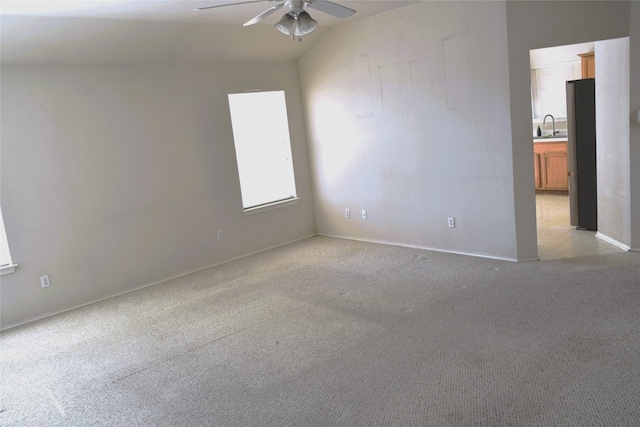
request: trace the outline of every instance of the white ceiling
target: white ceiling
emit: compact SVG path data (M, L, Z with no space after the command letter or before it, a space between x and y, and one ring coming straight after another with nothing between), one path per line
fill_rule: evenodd
M164 62L204 62L258 60L291 60L299 58L329 28L340 23L373 15L411 4L416 2L400 0L334 1L357 11L351 18L339 19L315 10L308 10L319 23L318 28L299 43L280 33L273 26L286 11L278 11L260 23L249 27L242 27L243 23L274 5L269 1L198 11L194 8L221 4L238 3L240 0L184 0L40 1L28 0L8 1L2 0L0 4L1 24L1 55L3 63L125 63Z
M530 51L530 64L531 68L543 68L571 62L580 62L579 54L590 52L594 52L594 42L585 43L537 49Z

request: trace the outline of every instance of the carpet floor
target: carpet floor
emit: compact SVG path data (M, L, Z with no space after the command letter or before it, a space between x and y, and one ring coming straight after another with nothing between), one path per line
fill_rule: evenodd
M640 426L640 254L627 252L542 262L517 263L323 237L314 237L2 332L0 426L550 426Z

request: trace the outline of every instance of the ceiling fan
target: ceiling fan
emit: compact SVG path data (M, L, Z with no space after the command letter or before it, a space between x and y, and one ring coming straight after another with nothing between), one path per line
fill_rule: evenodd
M317 26L318 22L312 18L304 9L307 7L323 12L338 18L346 18L354 14L356 11L347 7L325 0L254 0L204 7L195 9L195 11L200 11L208 9L252 3L271 2L271 3L280 2L243 24L245 26L256 24L280 9L286 6L289 11L274 25L278 30L286 35L290 35L292 40L297 37L298 41L302 42L302 36L307 34L314 30Z

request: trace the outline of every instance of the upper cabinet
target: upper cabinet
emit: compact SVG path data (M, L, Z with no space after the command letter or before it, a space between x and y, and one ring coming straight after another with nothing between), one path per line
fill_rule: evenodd
M595 78L595 56L593 52L578 54L581 59L581 63L582 77L583 79L590 78Z

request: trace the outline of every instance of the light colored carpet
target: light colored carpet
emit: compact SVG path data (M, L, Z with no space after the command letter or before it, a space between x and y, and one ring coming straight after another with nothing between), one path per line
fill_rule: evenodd
M640 426L640 253L619 253L546 262L514 263L322 237L315 237L1 333L1 426L546 426Z

